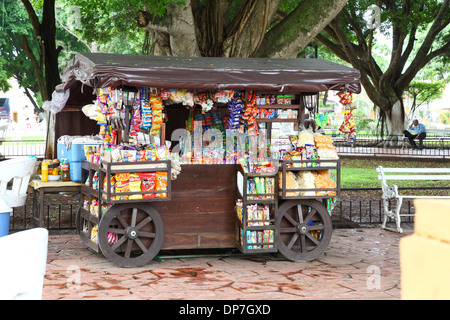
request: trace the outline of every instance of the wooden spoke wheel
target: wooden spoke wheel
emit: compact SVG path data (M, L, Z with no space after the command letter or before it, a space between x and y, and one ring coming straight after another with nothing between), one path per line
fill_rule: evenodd
M162 246L164 238L164 224L158 212L151 205L150 204L118 204L114 205L106 211L100 220L98 234L99 246L104 256L111 262L124 267L135 267L142 266L150 262L158 253Z
M307 261L312 260L325 251L330 241L332 233L332 225L330 216L325 208L318 200L290 200L285 202L279 206L275 221L276 229L275 239L280 253L284 255L287 259L294 261Z

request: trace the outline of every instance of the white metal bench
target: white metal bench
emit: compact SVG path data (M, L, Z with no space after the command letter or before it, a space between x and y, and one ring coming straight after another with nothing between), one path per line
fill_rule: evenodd
M433 199L450 198L450 196L429 196L407 195L399 195L398 186L394 184L390 185L386 184L388 180L423 180L427 181L432 180L446 180L450 181L450 168L385 168L380 166L375 170L379 173L378 178L381 182L383 195L382 196L384 211L384 219L381 228L391 230L393 229L386 227L387 219L394 217L396 221L396 227L395 231L402 233L404 231L401 227L401 216L412 216L415 214L400 214L403 198L428 198ZM389 199L395 199L397 200L395 211L389 210Z

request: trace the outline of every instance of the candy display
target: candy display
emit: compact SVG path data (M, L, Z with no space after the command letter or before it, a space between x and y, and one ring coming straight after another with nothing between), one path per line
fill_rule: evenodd
M255 177L247 179L247 195L253 195L246 198L249 200L254 200L273 199L273 196L270 195L274 193L274 187L275 181L273 177ZM262 196L252 196L258 194Z
M91 196L85 200L83 208L97 218L117 201L126 203L170 200L171 185L169 179L174 180L181 172L181 164L237 164L245 182L242 187L247 193L235 202L236 226L236 243L240 243L243 250L275 252L275 219L283 186L291 190L284 193L289 198L307 198L322 197L326 200L328 213L332 211L336 202L336 191L324 191L320 189L336 189L336 180L331 169L337 165L339 159L331 137L313 132L313 127L293 126L295 131L290 134L288 141L275 151L271 151L272 123L285 119L300 119L301 104L291 105L294 96L278 94L260 94L251 90L218 90L214 91L136 87L135 99L123 102L125 88L97 88L97 99L86 111L100 126L99 133L105 143L100 145L84 146L85 156L90 163L98 164L98 169L85 181L94 191L100 189L99 200ZM182 104L187 118L180 122L184 134L179 136L179 150L171 149L173 141L165 141L167 130L170 136L169 108L175 104ZM90 227L82 228L92 242L98 243L98 226L90 222ZM120 241L120 233L107 232L107 242L111 245ZM321 240L322 231L312 231L310 236ZM342 93L341 100L347 103L351 98ZM105 174L105 168L119 168L109 173ZM171 165L171 177L167 173L166 165ZM285 177L279 169L280 165L284 165ZM321 171L320 166L329 166ZM280 134L280 140L287 137Z
M247 245L246 249L254 249L273 248L274 238L274 230L247 230L246 233L246 241L248 245ZM243 247L243 231L241 228L241 244Z

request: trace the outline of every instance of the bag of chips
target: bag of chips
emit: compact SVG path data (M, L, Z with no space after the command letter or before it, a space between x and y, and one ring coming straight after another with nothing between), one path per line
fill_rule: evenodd
M130 192L140 192L141 190L141 180L138 173L131 173L129 177L129 182ZM143 198L141 194L137 194L135 195L131 195L130 194L129 199L141 199Z
M116 183L115 185L116 193L129 192L130 192L129 179L129 173L116 173L115 176ZM119 195L121 196L116 196L116 200L128 200L129 196L127 195Z
M157 171L159 172L155 172L156 178L156 190L167 190L168 184L167 176L167 172L163 172ZM167 197L167 193L156 193L156 197L159 198L163 198Z
M154 191L156 186L156 177L155 172L139 172L139 177L141 181L141 191ZM142 198L146 199L155 198L155 193L144 193Z

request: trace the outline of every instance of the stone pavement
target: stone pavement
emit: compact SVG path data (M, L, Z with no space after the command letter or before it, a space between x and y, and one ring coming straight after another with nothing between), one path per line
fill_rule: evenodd
M245 255L231 250L227 253L190 256L169 256L162 251L160 257L144 267L134 268L121 268L112 264L102 255L89 250L75 235L50 236L49 241L47 270L44 281L43 300L54 300L58 299L71 300L178 300L182 299L197 300L287 300L310 299L345 299L396 300L401 299L399 248L399 240L414 231L408 230L401 234L375 228L364 228L360 229L334 229L330 244L325 253L315 261L307 262L290 262L279 254Z

